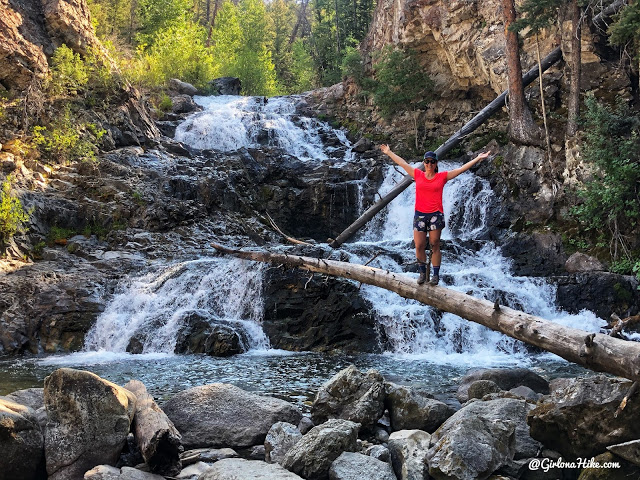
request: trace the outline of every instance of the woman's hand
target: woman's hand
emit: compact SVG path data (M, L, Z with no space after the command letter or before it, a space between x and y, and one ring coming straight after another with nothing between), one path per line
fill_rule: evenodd
M381 146L380 144L380 149L385 155L389 155L391 151L390 147L386 144L382 144Z
M486 158L490 155L491 151L489 149L489 151L482 153L478 155L477 156L475 160L476 160L479 162Z

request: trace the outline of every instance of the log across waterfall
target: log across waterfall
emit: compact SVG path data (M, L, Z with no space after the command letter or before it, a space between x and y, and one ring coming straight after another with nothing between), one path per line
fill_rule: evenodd
M542 318L519 311L440 286L417 285L413 277L363 265L318 258L256 251L244 251L227 248L213 243L214 248L220 252L244 259L281 265L354 280L392 291L405 298L409 298L459 316L555 354L567 360L596 371L604 372L634 380L640 380L640 343L618 339L607 335L589 333L585 331L560 325Z

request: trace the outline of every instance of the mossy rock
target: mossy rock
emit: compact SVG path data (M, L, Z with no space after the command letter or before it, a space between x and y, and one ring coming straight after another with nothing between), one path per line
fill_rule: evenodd
M601 465L614 462L619 464L619 468L584 468L579 475L578 480L627 480L633 478L640 478L640 468L609 452L594 457L593 461Z

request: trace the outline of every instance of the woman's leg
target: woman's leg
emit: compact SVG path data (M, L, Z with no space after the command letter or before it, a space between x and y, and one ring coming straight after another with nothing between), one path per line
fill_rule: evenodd
M426 255L427 239L426 232L419 231L414 229L413 233L414 235L414 240L416 251L416 257L419 262L426 263Z
M439 271L441 263L440 239L442 230L441 229L429 230L429 240L431 251L431 262L433 266L434 271L434 275L431 280L431 283L437 284L439 280Z

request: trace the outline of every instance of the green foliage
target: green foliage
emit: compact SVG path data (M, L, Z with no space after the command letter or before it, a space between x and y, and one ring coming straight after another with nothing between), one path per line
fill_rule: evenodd
M70 161L83 160L96 160L95 146L90 142L81 137L80 129L87 129L99 140L105 132L92 124L86 125L78 125L73 122L70 108L66 108L63 114L54 121L49 127L41 126L35 126L33 130L33 143L38 147L43 158L50 163L65 163Z
M63 44L55 50L52 58L51 73L51 79L48 86L49 91L55 95L60 95L75 94L86 86L89 80L89 73L87 67L78 53L74 54L72 50Z
M187 20L191 5L191 0L137 0L137 18L138 24L137 39L139 44L149 43L155 36L161 32L174 31L171 27L184 25L188 24Z
M388 118L395 113L401 110L414 110L425 107L432 98L433 82L421 69L414 51L410 50L404 51L387 46L376 57L374 68L377 82L374 93L374 102L379 109L383 117Z
M23 206L19 198L15 197L12 193L11 189L12 179L9 175L0 186L0 243L4 244L16 233L22 229L24 224L29 220L30 214L24 210Z
M52 226L47 236L47 245L60 244L66 244L66 240L76 235L78 233L73 229L56 226Z
M636 263L635 261L628 258L622 258L615 260L611 263L610 270L611 272L623 275L630 275L633 271L633 269Z
M606 235L605 226L609 231L609 238L614 250L614 258L619 246L624 246L623 237L637 228L640 215L640 118L621 99L614 108L597 102L593 95L588 95L586 99L586 108L584 124L584 136L583 157L585 162L593 167L593 178L585 183L583 187L578 193L583 202L571 211L586 230L601 235Z
M557 16L557 10L566 0L526 0L517 8L520 15L518 19L510 25L509 29L514 32L519 32L528 27L533 34L537 34L543 29L547 28L556 22Z
M628 46L640 61L640 3L636 1L627 5L623 8L613 24L609 27L610 38L609 40L611 44L621 46Z
M636 276L639 282L640 280L640 259L637 259L632 269L632 271ZM640 290L640 286L638 286L639 291Z

